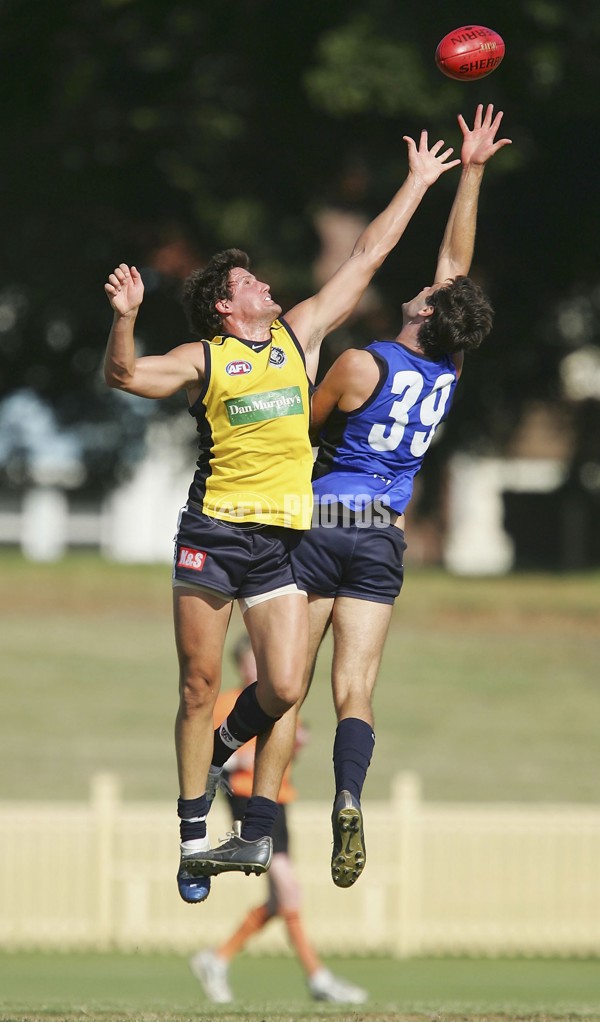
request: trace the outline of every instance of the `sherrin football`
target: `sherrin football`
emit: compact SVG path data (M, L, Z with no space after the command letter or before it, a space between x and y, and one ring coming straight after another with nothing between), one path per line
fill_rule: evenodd
M496 32L483 26L467 25L456 29L445 35L438 45L435 55L435 61L439 69L448 77L459 81L479 79L491 74L500 65L505 53L505 45L501 36Z

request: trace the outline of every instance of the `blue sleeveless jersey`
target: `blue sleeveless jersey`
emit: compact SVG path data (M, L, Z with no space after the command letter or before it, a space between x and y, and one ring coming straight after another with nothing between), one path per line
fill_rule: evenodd
M327 419L319 441L319 450L313 472L313 491L318 502L325 503L341 502L353 510L360 511L377 499L384 505L399 513L404 512L412 495L413 481L438 426L450 408L457 380L455 365L449 357L432 361L394 341L377 341L366 347L380 366L380 380L371 396L361 407L347 414L337 410Z

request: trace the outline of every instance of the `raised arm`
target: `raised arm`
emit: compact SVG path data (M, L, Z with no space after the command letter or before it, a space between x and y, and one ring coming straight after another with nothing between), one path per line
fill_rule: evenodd
M379 369L371 353L361 349L348 348L334 362L313 394L311 402L311 434L315 439L326 420L336 407L345 412L350 412L361 406L372 393L379 380Z
M134 327L138 311L143 299L144 289L141 276L135 267L121 263L109 277L104 289L115 314L108 340L104 365L104 375L107 386L147 398L161 398L169 396L181 389L187 388L193 398L194 390L198 388L204 373L204 349L201 343L184 344L161 356L148 356L136 358L135 350Z
M441 283L458 275L467 275L470 269L474 250L479 193L485 165L493 154L512 141L506 138L494 141L504 115L501 111L493 115L493 105L489 105L483 115L483 105L479 104L476 110L473 129L469 128L462 115L457 116L463 135L461 154L462 170L454 202L452 206L439 252L434 283Z
M310 361L316 366L319 345L325 335L343 323L355 308L377 270L399 240L429 187L446 171L458 165L459 160L449 160L453 148L445 148L442 139L429 149L427 131L422 131L418 147L412 138L403 136L408 148L409 171L405 181L386 209L374 219L359 237L349 257L317 294L294 307L286 316L307 355L316 355Z

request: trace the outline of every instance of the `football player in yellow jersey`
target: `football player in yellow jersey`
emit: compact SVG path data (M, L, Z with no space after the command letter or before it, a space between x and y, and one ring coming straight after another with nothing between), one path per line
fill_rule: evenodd
M307 653L307 597L295 587L289 552L310 523L311 507L308 378L314 381L322 339L350 316L380 265L398 241L429 187L446 171L460 164L441 140L430 147L425 130L417 143L407 135L408 176L388 206L362 232L349 256L318 293L294 306L284 317L268 286L251 272L246 254L234 249L218 254L185 281L184 307L197 341L182 344L160 356L136 357L134 327L144 292L141 274L123 262L109 276L104 288L114 313L105 360L105 380L110 387L156 400L184 390L201 438L198 468L178 524L173 575L174 619L180 674L180 700L175 732L180 790L179 802L181 861L177 879L181 898L195 904L208 897L211 875L232 870L261 873L268 869L272 853L271 831L277 812L277 793L292 751L293 734L282 717L299 699ZM242 822L241 834L212 850L206 832L206 818L224 761L253 736L258 736L253 794ZM220 688L223 650L233 599L239 600L259 668L256 684L245 689L221 728L213 733L212 710Z

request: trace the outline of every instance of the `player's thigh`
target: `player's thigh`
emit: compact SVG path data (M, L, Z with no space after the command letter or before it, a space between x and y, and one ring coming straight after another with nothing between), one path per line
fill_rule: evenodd
M189 588L177 587L173 590L173 606L176 643L182 677L190 676L200 676L211 682L220 682L224 642L232 610L232 601L226 601L190 586Z
M259 689L264 685L279 691L280 695L291 694L292 703L299 697L307 657L308 635L308 622L307 599L304 593L297 592L276 597L249 607L244 616L244 621L250 636L256 660Z
M334 648L332 671L332 682L334 701L337 707L353 692L359 692L370 699L374 687L393 609L393 604L385 604L347 597L337 597L333 606L332 621Z
M311 686L320 645L330 625L334 601L334 597L322 596L315 594L309 594L308 601L308 651L301 700L305 699Z

